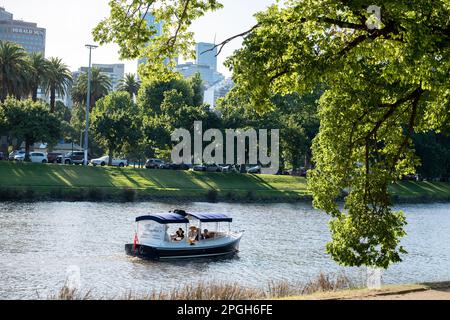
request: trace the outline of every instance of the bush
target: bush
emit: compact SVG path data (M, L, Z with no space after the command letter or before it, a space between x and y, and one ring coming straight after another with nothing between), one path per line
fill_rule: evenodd
M34 200L35 192L33 189L28 188L23 192L23 196L22 199L28 201L32 201Z
M136 198L136 194L137 194L136 190L135 190L131 188L124 188L122 192L122 197L124 202L134 202Z
M98 188L90 188L87 193L87 199L90 201L101 201L104 199L105 195L103 190Z
M6 188L4 189L0 189L0 200L3 201L7 201L18 200L20 199L20 195L18 191L17 193L17 190L9 189L10 188Z
M209 190L206 196L208 202L213 203L217 203L218 199L218 191L213 189L211 190Z
M253 191L251 190L249 191L248 191L246 195L246 199L247 201L251 201L255 200L255 195Z

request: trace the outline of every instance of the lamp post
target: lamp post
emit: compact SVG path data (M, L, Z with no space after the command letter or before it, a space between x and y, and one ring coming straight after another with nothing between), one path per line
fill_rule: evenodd
M88 78L87 94L86 111L86 125L85 136L84 163L87 167L88 163L88 144L89 120L90 106L91 94L91 62L92 50L98 47L99 46L93 45L86 45L85 47L89 49L89 57Z

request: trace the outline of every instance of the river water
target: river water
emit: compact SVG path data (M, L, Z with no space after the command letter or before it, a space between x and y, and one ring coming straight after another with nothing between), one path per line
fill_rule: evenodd
M307 204L223 204L191 203L185 204L142 203L128 204L87 203L62 203L36 203L26 204L0 203L0 299L34 299L56 293L65 283L68 270L80 268L81 290L91 290L92 295L100 297L118 297L128 292L147 293L153 290L170 289L201 281L215 281L234 282L251 287L266 287L269 281L307 282L322 272L329 274L343 272L356 282L363 281L366 274L364 268L344 268L337 266L325 252L325 245L330 238L327 223L329 218L324 214L313 209ZM135 217L153 212L165 212L179 207L194 212L225 212L234 217L233 230L246 230L242 240L239 255L231 260L173 262L149 262L125 256L124 245L133 241ZM450 280L450 204L425 204L421 205L403 205L397 208L407 212L407 236L402 241L408 252L402 263L393 266L383 274L383 283L410 283Z

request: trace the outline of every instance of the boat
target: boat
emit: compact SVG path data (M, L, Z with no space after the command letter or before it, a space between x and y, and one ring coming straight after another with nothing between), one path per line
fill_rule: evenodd
M188 213L183 210L175 210L170 212L157 214L152 214L141 216L136 218L134 243L125 245L126 254L130 256L148 260L190 259L199 258L230 256L234 256L239 250L240 241L243 235L243 231L237 232L232 232L231 229L232 218L226 214L216 213ZM223 227L224 222L228 227Z

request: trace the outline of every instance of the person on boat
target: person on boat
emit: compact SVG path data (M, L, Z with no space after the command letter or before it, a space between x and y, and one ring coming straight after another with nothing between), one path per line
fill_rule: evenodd
M179 241L183 240L185 237L185 233L183 229L181 228L180 227L176 233L176 239Z
M196 226L192 226L191 225L190 230L188 234L189 239L193 241L198 241L199 239L199 232L198 228L194 227Z
M211 239L212 237L213 236L209 233L208 229L205 229L202 236L202 239Z

